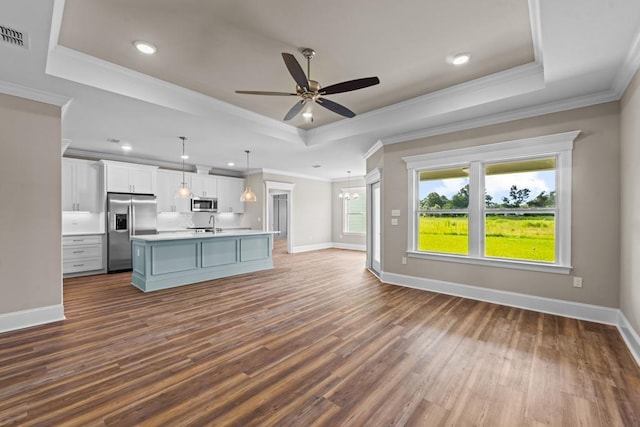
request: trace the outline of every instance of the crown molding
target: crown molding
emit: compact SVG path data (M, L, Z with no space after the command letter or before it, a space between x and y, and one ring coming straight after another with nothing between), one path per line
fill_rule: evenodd
M631 81L640 68L640 29L636 34L624 62L615 77L612 87L620 99L626 90Z
M445 125L426 128L418 131L401 134L382 139L384 145L399 143L439 135L497 124L553 113L614 101L619 99L617 93L611 90L607 90L593 94L556 101L548 103L506 112L494 114Z
M49 92L4 81L0 81L0 93L27 99L44 103L57 106L64 108L71 100L71 98Z
M315 176L302 174L283 171L279 170L269 169L261 169L262 173L265 173L277 175L293 177L311 180L323 182L331 182L330 179L323 178Z
M363 157L366 161L368 159L374 154L381 148L384 146L384 145L381 140L378 140L377 142L364 153Z
M529 11L531 31L534 54L535 63L543 65L542 31L540 7L540 0L528 0Z
M304 144L306 131L203 94L127 68L71 49L60 45L55 45L48 53L45 70L47 74L150 103L200 116L208 114L212 111L232 116L255 125L248 129L258 134L276 138L290 143Z

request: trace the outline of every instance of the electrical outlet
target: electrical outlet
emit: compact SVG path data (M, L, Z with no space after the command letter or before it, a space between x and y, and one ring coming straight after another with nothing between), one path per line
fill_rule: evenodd
M573 277L573 287L582 288L583 284L583 280L582 277Z
M402 257L402 264L405 265L407 264L407 257Z

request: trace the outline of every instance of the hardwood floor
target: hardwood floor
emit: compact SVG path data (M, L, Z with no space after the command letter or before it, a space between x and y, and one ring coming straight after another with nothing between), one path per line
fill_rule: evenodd
M640 426L640 372L614 327L383 284L364 270L364 253L340 250L328 250L291 255L285 254L279 242L273 270L145 294L129 285L129 273L65 279L64 293L66 321L0 335L0 425L163 425L210 425L355 426L402 425L421 426L456 425L518 426L549 425Z

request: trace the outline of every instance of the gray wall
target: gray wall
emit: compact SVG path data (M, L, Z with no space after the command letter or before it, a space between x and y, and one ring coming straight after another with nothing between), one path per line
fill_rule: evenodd
M620 306L625 316L637 333L640 333L640 192L639 188L640 178L640 75L638 72L627 89L622 101L621 118L621 191L623 196L621 202L621 253Z
M2 152L0 163L0 192L4 200L0 207L0 314L61 304L62 300L61 243L61 111L58 107L7 95L0 94L0 137Z
M348 188L348 180L338 181L332 183L332 193L331 197L332 201L332 241L335 243L349 245L359 245L363 247L366 245L366 234L361 235L345 234L342 233L342 226L343 206L342 201L338 196L342 188ZM350 183L352 188L358 187L365 188L366 183L364 178L358 177L360 178L351 178Z
M368 166L383 164L383 260L382 271L388 272L558 299L614 307L619 306L620 172L620 103L613 102L596 106L552 114L385 146L382 160L370 159ZM546 273L410 258L405 266L400 262L407 248L407 218L408 190L406 165L401 157L564 132L582 129L582 134L576 139L573 155L572 255L573 275L584 277L583 288L573 288L570 275ZM401 209L400 226L390 226L390 209Z
M331 243L332 233L332 186L330 182L319 181L315 180L269 173L263 173L261 178L265 181L274 181L295 184L292 200L293 221L289 237L292 241L294 248L306 246ZM264 196L258 202L266 203ZM262 191L264 194L264 184L262 184Z

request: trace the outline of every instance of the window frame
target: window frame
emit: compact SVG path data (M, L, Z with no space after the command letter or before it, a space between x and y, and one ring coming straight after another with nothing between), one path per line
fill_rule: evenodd
M357 215L362 215L365 219L365 224L363 232L355 232L346 230L348 223L347 218L349 214L347 210L347 199L342 198L342 234L345 235L358 236L362 236L366 234L366 187L353 187L349 188L342 188L339 190L343 193L351 192L352 193L358 193L360 198L364 199L364 204L362 212Z
M482 265L566 274L571 273L571 227L572 157L573 143L581 131L574 131L458 149L430 153L402 158L406 164L408 180L408 233L406 253L408 257ZM485 165L500 162L518 161L545 157L556 157L556 216L555 220L556 234L556 259L554 263L493 257L484 256L484 225L485 221L484 176ZM469 167L469 204L468 208L469 228L469 255L459 255L418 251L419 191L419 172L446 168Z

